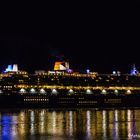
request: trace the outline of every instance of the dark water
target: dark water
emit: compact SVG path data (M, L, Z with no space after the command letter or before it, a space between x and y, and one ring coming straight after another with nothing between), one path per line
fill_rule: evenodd
M0 110L0 139L24 140L30 139L37 140L41 139L42 140L72 140L76 139L83 140L87 139L88 140L99 140L104 139L102 140L116 139L114 140L123 139L129 139L127 140L136 139L140 139L140 109L123 109L119 110L113 109L108 110L108 109L101 110L95 109L79 109L67 110L59 109L61 110L37 109L32 109L14 110L10 110L4 109L6 110Z

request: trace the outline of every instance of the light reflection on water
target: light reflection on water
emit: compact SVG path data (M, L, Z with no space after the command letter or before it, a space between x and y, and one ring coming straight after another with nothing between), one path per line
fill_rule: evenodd
M85 110L83 109L67 110L59 109L61 110L37 109L25 109L17 111L0 111L0 139L12 139L16 140L21 139L19 140L32 139L45 139L49 140L74 139L89 139L87 140L94 139L116 139L114 140L123 139L132 139L132 136L136 136L140 139L140 110L138 109L133 110L127 109L118 110L114 109L106 110L101 110L89 109Z

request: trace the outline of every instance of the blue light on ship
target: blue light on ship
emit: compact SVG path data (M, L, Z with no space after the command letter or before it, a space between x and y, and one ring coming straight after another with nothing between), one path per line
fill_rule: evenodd
M13 70L13 66L12 65L8 65L8 66L5 71L6 72L12 71Z
M137 68L136 70L135 64L134 64L131 70L130 74L133 75L137 75L138 73Z
M89 68L88 70L87 68L86 73L89 74L90 72Z

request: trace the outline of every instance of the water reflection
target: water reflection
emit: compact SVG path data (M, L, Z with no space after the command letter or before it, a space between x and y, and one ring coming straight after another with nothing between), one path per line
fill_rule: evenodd
M114 112L114 116L113 119L114 117L113 124L113 134L112 134L114 139L117 139L115 140L119 139L118 136L118 111L116 109Z
M106 132L107 126L106 122L107 124L106 117L106 111L104 109L102 112L103 119L102 117L102 125L103 133L103 137L106 138Z
M140 110L132 110L128 109L120 110L96 110L92 109L86 110L79 109L75 110L58 110L38 109L25 109L18 112L8 111L6 112L0 111L0 135L1 139L34 139L35 137L38 139L44 138L51 139L67 139L65 138L74 139L116 139L114 140L121 139L127 139L131 140L135 136L140 138Z

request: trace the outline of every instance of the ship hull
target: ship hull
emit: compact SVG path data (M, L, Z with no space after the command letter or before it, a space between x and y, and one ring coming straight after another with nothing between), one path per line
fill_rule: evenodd
M0 108L7 107L13 107L20 108L24 107L29 108L99 108L118 107L140 107L140 95L138 94L132 95L134 94L126 95L113 95L115 94L109 95L104 95L84 94L80 94L74 95L76 94L70 95L65 94L61 95L57 94L58 95L30 95L28 94L24 95L16 94L14 95L11 94L7 95L0 95Z

